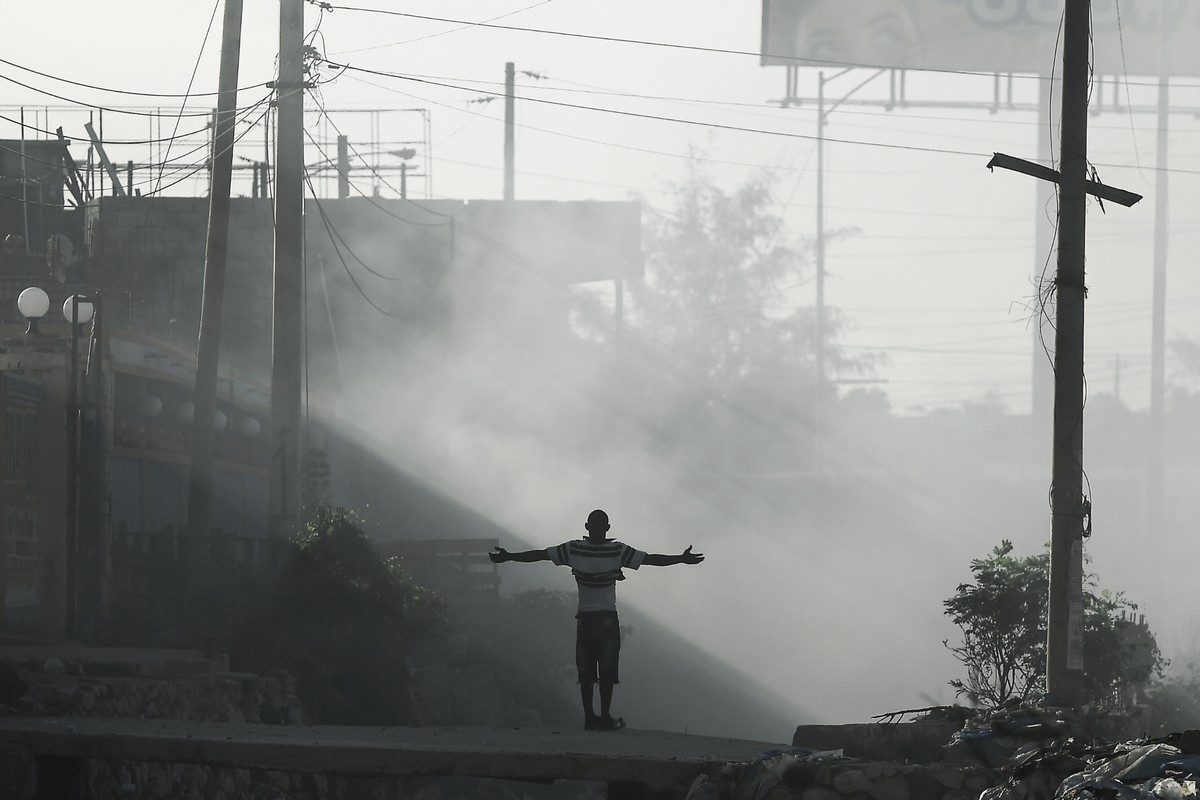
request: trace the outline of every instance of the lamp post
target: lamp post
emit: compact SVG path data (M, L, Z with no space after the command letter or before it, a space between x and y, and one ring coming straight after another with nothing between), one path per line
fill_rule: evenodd
M67 520L64 548L65 566L66 637L73 638L76 634L77 628L79 499L79 438L78 349L79 327L91 321L96 315L99 304L99 297L76 294L67 298L62 307L64 316L71 326L71 341L69 355L68 379L67 416L66 512Z
M829 116L846 100L886 71L880 68L831 104L826 105L825 86L854 69L848 67L827 78L823 71L818 74L817 138L816 236L815 247L816 288L814 336L815 340L815 390L812 409L813 429L813 467L815 472L821 472L820 427L823 421L821 411L825 391L830 382L827 377L826 354L825 253L826 245L825 196L825 129Z
M412 148L402 148L404 149L388 151L393 155L401 159L400 167L401 171L400 194L402 199L407 199L407 178L409 166L409 160L415 157L417 151Z
M19 312L28 320L26 334L32 336L40 335L38 324L40 319L48 312L50 303L48 296L45 291L38 287L28 287L19 294L17 302Z

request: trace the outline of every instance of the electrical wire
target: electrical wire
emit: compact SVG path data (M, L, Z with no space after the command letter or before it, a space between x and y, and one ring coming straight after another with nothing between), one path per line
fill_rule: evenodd
M170 117L175 115L164 115L160 113L153 113L136 110L93 104L78 100L35 87L6 75L0 74L0 79L38 93L61 100L76 107L82 107L111 113L145 117ZM210 112L187 112L180 116L197 117L203 117L208 116Z
M1134 150L1135 162L1144 182L1148 182L1143 174L1133 114L1132 104L1129 89L1128 72L1123 31L1123 23L1121 17L1120 0L1114 0L1117 18L1117 26L1121 52L1122 68L1122 75L1126 96L1126 102L1130 123L1130 131Z
M453 232L461 229L464 235L470 236L487 244L492 252L505 256L511 263L521 268L541 281L546 285L559 292L568 292L561 282L546 274L526 259L502 242L467 225L457 225L454 216L436 211L406 197L400 197L403 201L420 209L425 213L445 218L449 222L436 225L451 224ZM389 216L414 225L432 227L435 223L418 223L396 214L370 198L358 188L353 187L373 205ZM349 149L383 184L396 191L367 161L348 140ZM318 110L339 135L344 135L322 104L318 101ZM328 159L328 155L315 141L318 151Z
M314 204L333 246L334 253L338 258L347 276L361 297L374 309L385 316L396 319L405 318L405 314L389 311L378 304L362 287L351 271L338 245L339 236L335 234L333 227L324 210L321 206L310 176L305 172L304 179L314 199L319 201Z
M65 78L25 66L21 64L0 58L0 64L4 64L35 75L70 85L115 94L143 97L162 98L219 97L221 91L201 92L193 92L185 94L148 92L143 91L116 89ZM235 92L266 86L262 82L239 87Z
M338 53L349 53L362 52L399 46L451 34L474 27L478 27L481 23L490 23L502 19L508 18L547 4L554 0L540 0L540 1L516 10L495 16L479 22L467 23L452 29L396 42L380 45L376 45L348 50L338 51Z
M105 145L142 145L157 144L174 140L184 140L208 131L208 125L204 128L197 129L171 137L131 140L119 139L105 139ZM58 137L58 131L47 130L30 123L25 123L24 127L30 130L48 137ZM0 119L15 125L21 125L20 121L0 113ZM82 141L88 137L75 135L68 136L64 135L66 139Z
M673 123L735 132L758 134L811 141L819 139L816 135L756 128L651 114L530 97L521 97L520 100L552 106L582 110L648 120ZM892 149L913 152L924 152L975 157L987 157L986 153L890 143L827 137L823 137L825 142ZM394 73L343 64L336 62L327 62L344 69L460 91L477 92L503 97L503 93L481 90Z
M174 157L159 161L149 162L137 165L139 169L152 169L176 162L208 147L211 142L206 139L188 151ZM240 109L241 119L237 120L237 124L244 124L251 114L265 103L269 101L272 96L268 95L254 104ZM27 154L23 157L28 163L37 164L55 169L61 169L63 165L59 162L46 161ZM113 145L145 144L149 142L128 142L120 140L105 140L104 144ZM4 151L19 155L20 151L0 145L0 151ZM181 141L186 141L186 136L180 136L175 139ZM28 125L33 130L41 132L41 130ZM199 166L207 166L207 160ZM0 114L0 119L9 119ZM188 165L184 168L189 168L194 165ZM168 141L166 139L152 141ZM82 137L77 140L82 141Z
M184 98L180 105L179 113L175 117L174 128L171 134L172 138L178 131L187 102L187 98L190 93L202 59L216 16L221 4L221 0L216 0L191 74L188 83ZM169 157L173 141L168 141L166 157ZM164 171L160 167L157 181L161 183Z
M738 132L759 134L814 141L819 137L815 135L764 129L641 113L616 109L563 102L533 97L521 97L520 100L554 106L660 121ZM987 157L984 153L960 150L831 137L825 136L825 142L910 151L977 157ZM461 91L479 92L498 97L504 94L393 73L341 64L333 62L339 68ZM1169 168L1165 171L1186 174L1200 174L1200 170L1190 170L1178 168ZM1093 165L1114 168L1127 168L1125 164L1097 163ZM613 144L566 134L559 135L605 144ZM554 134L559 133L529 126L521 126ZM659 151L645 151L662 155L672 155ZM760 165L742 164L746 166L768 166ZM629 147L634 150L642 150L642 148Z
M679 43L592 34L481 22L365 7L336 5L318 0L306 0L311 3L322 5L326 10L335 11L339 10L390 16L475 27L613 43L626 44L725 55L747 56L757 59L767 58L791 62L797 66L818 66L893 70L900 69L913 72L986 77L992 78L997 73L991 72L942 68L914 67L891 64L828 60L726 48L711 47ZM1016 78L1038 81L1050 80L1044 75L1013 74ZM1147 83L1134 85L1155 85Z
M355 184L348 180L348 184L364 198L374 206L389 216L410 225L421 227L438 227L445 226L449 222L421 222L403 217L378 203ZM383 176L378 173L346 137L349 150L368 170L386 186L393 191L400 194ZM341 130L333 120L324 106L318 102L318 110L321 115L340 136L344 136ZM448 220L453 219L452 215L434 211L423 207L408 198L401 198L430 214ZM328 163L336 163L315 139L309 135L310 140Z

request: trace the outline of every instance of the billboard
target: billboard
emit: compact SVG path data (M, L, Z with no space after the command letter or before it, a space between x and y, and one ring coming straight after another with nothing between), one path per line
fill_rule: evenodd
M818 66L868 66L963 71L1045 74L1061 71L1060 29L1065 0L763 0L762 61L764 65ZM1200 76L1200 3L1195 0L1092 0L1095 73L1101 75L1158 76L1165 65L1168 76ZM1165 7L1168 23L1165 38L1160 19Z

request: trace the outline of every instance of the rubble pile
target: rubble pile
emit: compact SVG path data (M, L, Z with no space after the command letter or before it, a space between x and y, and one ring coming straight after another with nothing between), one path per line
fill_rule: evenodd
M1008 776L1004 783L984 792L979 800L1183 800L1196 797L1200 768L1200 731L1191 730L1154 739L1145 739L1119 743L1084 743L1071 737L1048 745L1028 744L1018 749L1004 769Z
M1191 730L1162 737L1118 740L1137 725L1137 720L1068 709L1013 705L978 713L966 718L936 755L920 764L865 760L859 752L848 758L850 747L824 750L800 747L766 753L752 762L728 765L715 774L696 778L685 800L1198 800L1197 783L1200 778L1200 731ZM868 751L887 746L900 753L929 732L916 724L891 725L887 736L873 735L866 738Z

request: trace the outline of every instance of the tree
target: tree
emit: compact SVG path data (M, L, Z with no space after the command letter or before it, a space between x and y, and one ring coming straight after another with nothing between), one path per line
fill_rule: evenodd
M809 298L809 242L791 242L774 207L772 178L757 175L727 192L694 161L682 181L672 186L671 210L651 212L644 227L645 277L629 286L625 335L639 373L623 378L622 384L643 393L644 407L656 409L659 433L667 445L693 448L707 465L719 451L720 459L752 458L760 469L768 458L794 459L812 434L811 408L818 392L832 396L831 384L816 380L816 318L812 303L797 303L797 290ZM872 365L869 359L850 359L835 343L843 322L835 310L827 308L824 346L830 375L864 374Z
M691 379L722 387L769 373L811 386L814 325L812 309L788 308L787 289L803 280L808 250L789 246L781 235L781 221L771 210L771 182L764 176L753 178L731 192L722 191L694 161L684 180L673 187L674 211L651 215L645 231L646 279L631 288L631 324L653 340L670 360L675 370Z
M944 601L944 612L961 629L962 643L952 646L945 640L944 644L966 668L966 678L949 681L958 694L979 705L999 705L1013 698L1023 701L1033 699L1045 691L1045 660L1049 553L1016 558L1011 541L1005 540L986 558L972 560L970 568L975 582L960 584L952 597ZM1112 705L1125 702L1127 690L1144 687L1164 664L1154 636L1143 619L1134 617L1137 606L1119 593L1097 591L1095 575L1087 575L1084 593L1084 695L1091 701Z

